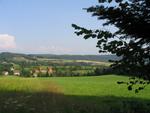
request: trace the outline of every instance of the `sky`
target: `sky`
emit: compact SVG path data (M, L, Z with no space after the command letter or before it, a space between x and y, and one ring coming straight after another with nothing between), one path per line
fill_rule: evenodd
M78 37L74 34L74 30L71 26L72 23L85 27L90 28L102 28L102 22L98 21L96 17L92 17L91 14L87 13L83 8L87 8L94 5L98 4L97 0L0 0L0 52L9 52L33 54L98 54L98 48L96 48L96 44L97 40L95 39L84 40L82 37Z

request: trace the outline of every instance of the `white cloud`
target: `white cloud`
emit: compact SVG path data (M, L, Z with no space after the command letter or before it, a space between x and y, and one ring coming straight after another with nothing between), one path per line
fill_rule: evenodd
M15 37L7 34L0 34L0 49L3 50L1 49L5 50L10 49L15 49L16 47Z

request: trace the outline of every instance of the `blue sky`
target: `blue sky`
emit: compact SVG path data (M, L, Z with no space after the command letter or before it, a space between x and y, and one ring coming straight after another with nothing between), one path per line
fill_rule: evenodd
M32 53L67 54L98 54L98 50L96 47L96 40L92 39L88 40L85 40L76 36L73 29L70 24L74 23L88 28L102 28L101 21L97 21L96 17L91 17L91 15L87 13L81 8L86 8L93 5L97 4L97 0L0 0L0 52L7 51L11 52L28 53Z

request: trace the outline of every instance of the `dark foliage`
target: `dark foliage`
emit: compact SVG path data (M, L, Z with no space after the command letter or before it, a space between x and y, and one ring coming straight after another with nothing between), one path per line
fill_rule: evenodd
M142 90L148 85L150 84L150 81L136 78L135 77L131 77L131 79L130 77L128 82L120 81L116 83L121 84L127 84L128 86L128 90L130 91L134 90L135 92L136 93L137 93ZM136 87L136 85L137 85L137 86Z
M102 53L106 53L108 52L114 54L122 58L118 61L112 61L115 63L111 66L115 69L125 72L130 73L130 74L146 80L150 80L150 32L149 34L150 26L150 1L148 0L99 0L99 5L90 7L86 9L85 10L90 13L92 13L92 16L96 16L99 20L104 20L103 22L103 26L114 26L116 29L115 33L109 30L98 29L96 30L89 30L85 28L72 24L72 27L76 29L75 33L79 36L81 35L86 39L92 38L96 38L98 39L97 46L100 50L98 51Z

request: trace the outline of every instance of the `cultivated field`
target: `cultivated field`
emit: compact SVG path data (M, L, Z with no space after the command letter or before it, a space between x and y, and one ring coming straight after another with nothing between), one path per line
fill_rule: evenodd
M149 113L150 109L150 86L146 87L146 89L137 94L133 92L129 92L126 85L119 85L115 82L122 80L128 80L128 77L119 76L111 75L106 76L88 77L62 77L40 78L32 78L10 77L0 77L0 113Z

